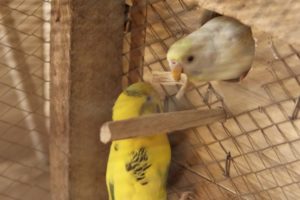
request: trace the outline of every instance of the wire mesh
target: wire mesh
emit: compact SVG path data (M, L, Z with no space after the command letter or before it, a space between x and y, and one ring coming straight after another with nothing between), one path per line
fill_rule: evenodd
M259 95L249 96L247 103L231 102L220 88L230 92L229 87L238 87L232 85L222 86L211 83L202 83L188 91L181 102L175 99L176 87L159 87L160 91L168 97L169 109L174 109L201 108L225 107L232 115L225 123L217 123L187 131L183 139L181 134L173 137L173 163L170 176L169 199L177 199L181 191L194 190L200 199L299 199L300 152L299 145L300 123L298 114L299 104L300 59L298 46L268 36L258 35L258 44L254 69L249 76L249 85L254 83L256 77L261 77L266 80L256 83L258 90ZM47 139L49 116L49 31L50 1L1 0L0 5L0 148L0 199L49 199L47 151ZM165 57L168 48L173 42L199 27L202 17L201 10L192 0L140 0L138 5L131 7L128 14L130 23L124 37L123 65L124 73L124 85L136 81L152 71L164 71L168 69ZM261 11L267 10L274 15L276 9L281 12L272 22L278 25L279 17L284 15L286 19L292 19L299 7L286 4L282 10L280 6L274 10L266 9L273 1L266 1L263 6L256 2ZM232 157L229 177L223 176L226 156L230 150ZM249 23L259 17L256 9L249 19ZM294 27L294 32L286 39L291 42L297 33ZM276 34L284 40L287 32L283 31ZM265 27L267 19L255 26ZM244 16L246 12L241 11L237 16ZM210 4L211 8L217 7L217 4ZM286 8L292 8L292 11L286 12ZM274 29L265 29L272 32ZM235 7L231 3L229 7Z
M0 199L15 200L50 199L49 184L48 155L49 95L49 69L50 5L49 1L32 0L28 1L22 0L1 0L0 3Z
M192 108L213 108L223 106L231 116L223 123L216 123L206 126L188 130L184 136L180 134L171 137L173 145L173 164L171 174L175 171L170 181L169 194L169 199L177 199L180 192L187 190L195 190L198 199L300 199L299 183L300 176L300 149L299 145L300 133L299 105L300 85L300 63L299 48L265 33L257 31L253 34L257 41L256 54L253 69L243 83L200 83L188 91L180 102L174 96L178 88L174 87L159 86L159 90L167 97L169 110L176 110ZM130 25L131 29L125 31L123 56L124 84L136 81L133 77L140 79L153 71L168 71L166 53L170 45L175 41L199 27L203 12L194 1L182 0L145 0L136 5L132 6L129 13ZM132 48L132 33L132 32L139 29L140 36L145 40ZM229 151L231 155L231 162L229 176L224 176L226 157ZM136 12L141 13L138 24L130 16ZM263 4L258 2L253 3L257 7L264 8L265 4L269 5L272 3L268 1ZM264 24L254 23L252 19L248 19L256 26L251 28L256 30ZM274 13L270 8L270 19L273 23ZM261 18L255 11L251 18ZM280 16L285 16L285 12L278 12L277 20ZM131 59L139 60L139 63L131 63ZM219 7L226 7L226 2L222 2ZM208 4L211 9L219 4ZM244 16L243 11L239 11L239 16ZM133 58L133 51L139 51ZM143 16L145 23L140 23ZM247 7L245 11L252 10ZM224 12L230 15L230 11ZM230 6L236 8L229 2Z

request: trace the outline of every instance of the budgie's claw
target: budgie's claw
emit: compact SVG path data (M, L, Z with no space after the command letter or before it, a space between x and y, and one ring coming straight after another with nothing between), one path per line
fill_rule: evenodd
M179 200L196 200L196 198L194 192L188 191L184 192L181 194L181 196Z

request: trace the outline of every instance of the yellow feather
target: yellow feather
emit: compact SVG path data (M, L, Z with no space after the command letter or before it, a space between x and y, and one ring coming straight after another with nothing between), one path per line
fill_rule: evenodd
M182 61L183 57L187 55L187 53L191 50L192 44L192 40L191 40L187 37L185 37L175 42L170 48L167 53L167 59L170 60L176 60L178 62Z
M171 152L169 142L166 133L162 133L148 137L143 137L121 140L112 142L107 168L106 180L109 193L109 200L167 200L166 187L167 176L171 157ZM157 108L161 107L159 97L150 84L142 83L137 83L130 86L127 90L120 94L113 109L113 120L121 120L139 116L141 114L146 114L156 112Z

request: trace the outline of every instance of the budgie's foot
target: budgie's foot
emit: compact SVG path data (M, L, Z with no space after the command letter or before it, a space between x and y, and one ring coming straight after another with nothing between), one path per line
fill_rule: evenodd
M196 200L196 198L194 192L188 191L184 192L181 194L181 196L179 200Z

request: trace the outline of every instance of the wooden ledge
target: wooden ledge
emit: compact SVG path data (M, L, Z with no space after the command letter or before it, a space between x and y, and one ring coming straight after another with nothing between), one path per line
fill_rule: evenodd
M165 113L153 114L131 119L125 120L115 121L111 121L104 123L100 129L100 142L107 143L113 140L125 139L134 137L151 135L159 133L171 133L175 131L202 126L208 124L226 119L226 112L222 109L214 109L210 110L193 110L174 112Z

